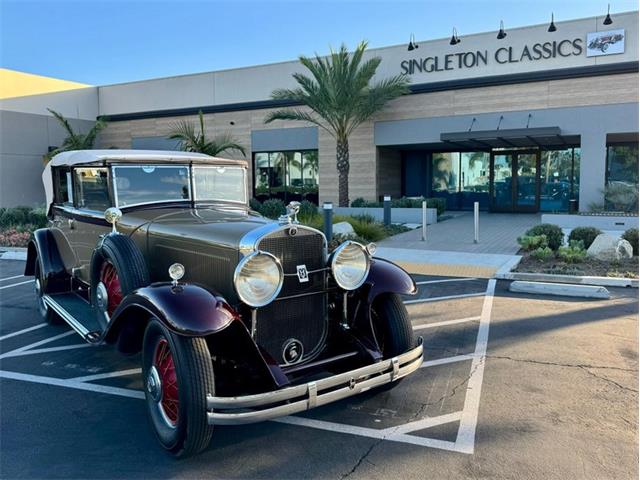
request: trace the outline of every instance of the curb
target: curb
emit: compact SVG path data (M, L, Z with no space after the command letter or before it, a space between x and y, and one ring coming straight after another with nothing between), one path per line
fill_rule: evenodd
M26 260L27 256L27 249L20 247L0 247L0 259L5 260Z
M580 285L561 283L552 283L521 281L515 281L510 284L509 289L511 292L522 293L563 296L599 299L610 299L610 293L605 287L599 286Z
M589 286L610 287L622 287L639 288L639 280L635 279L612 277L582 276L534 273L514 272L507 271L505 272L498 272L494 278L504 280L546 282L561 284L568 284Z

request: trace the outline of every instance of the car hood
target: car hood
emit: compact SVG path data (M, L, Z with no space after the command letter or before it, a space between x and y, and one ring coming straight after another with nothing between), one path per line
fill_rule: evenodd
M126 223L147 229L148 238L163 239L167 240L172 238L188 242L210 244L222 247L237 249L241 238L250 231L272 222L243 206L204 206L192 208L171 208L138 210L126 214L123 218Z

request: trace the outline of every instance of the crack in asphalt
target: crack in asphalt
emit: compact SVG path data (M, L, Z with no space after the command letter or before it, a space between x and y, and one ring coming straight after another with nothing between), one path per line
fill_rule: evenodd
M381 442L385 440L386 436L381 438L372 444L368 449L358 460L351 470L340 477L343 480L351 475L356 472L356 471L365 460L371 453L375 447L379 445Z
M590 375L594 377L612 384L624 390L636 393L638 393L638 390L633 389L629 387L624 386L615 381L603 376L602 376L590 371L587 367L581 367L582 370L586 372Z

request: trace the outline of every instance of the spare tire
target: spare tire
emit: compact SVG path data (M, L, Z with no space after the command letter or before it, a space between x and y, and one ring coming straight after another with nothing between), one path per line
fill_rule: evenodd
M99 315L100 322L105 323L101 326L105 328L113 313L124 297L133 291L150 283L148 268L141 251L130 237L120 234L109 234L103 239L102 243L93 253L91 272L91 303L100 309L106 315Z

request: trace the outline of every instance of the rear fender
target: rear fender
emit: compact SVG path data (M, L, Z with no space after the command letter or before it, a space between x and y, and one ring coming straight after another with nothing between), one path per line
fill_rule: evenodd
M36 261L39 261L42 275L43 289L44 293L56 293L70 291L70 276L67 271L61 256L55 239L50 229L44 228L35 231L27 249L27 258L24 274L30 276L35 274L36 266Z

